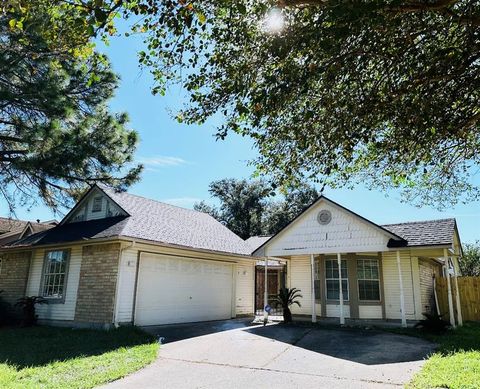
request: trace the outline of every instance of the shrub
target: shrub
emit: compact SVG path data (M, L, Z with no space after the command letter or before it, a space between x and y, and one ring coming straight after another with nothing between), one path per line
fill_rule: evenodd
M31 296L27 297L19 298L15 306L22 308L23 315L21 325L25 327L28 327L36 325L38 315L36 315L36 304L46 304L49 302L42 297L38 296Z
M445 315L440 315L434 310L432 314L430 313L422 313L427 319L422 320L415 325L415 328L419 328L429 332L436 333L440 333L445 332L450 325L447 321L441 318Z

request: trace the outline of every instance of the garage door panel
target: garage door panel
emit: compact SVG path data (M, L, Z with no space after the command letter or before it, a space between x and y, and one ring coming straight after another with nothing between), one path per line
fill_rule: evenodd
M169 257L161 255L148 254L141 257L138 278L135 323L139 325L149 325L226 319L231 317L232 297L232 278L233 266L229 264L217 263L178 257Z

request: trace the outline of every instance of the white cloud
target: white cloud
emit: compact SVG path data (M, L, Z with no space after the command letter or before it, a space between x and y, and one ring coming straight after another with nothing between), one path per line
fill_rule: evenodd
M203 199L192 197L178 197L180 198L161 199L162 202L177 206L188 208L193 208L194 204L201 201Z
M187 163L187 161L179 157L165 156L155 156L151 157L139 158L137 162L144 164L148 168L160 167L175 166L183 165Z

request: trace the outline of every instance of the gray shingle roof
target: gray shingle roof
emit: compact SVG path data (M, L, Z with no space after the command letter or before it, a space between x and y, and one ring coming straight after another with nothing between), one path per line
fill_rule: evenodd
M9 218L0 217L0 234L1 234L16 230L21 230L27 225L28 221L19 220L15 219Z
M403 238L408 241L408 247L412 246L447 245L453 244L453 241L456 223L454 218L447 219L412 222L408 222L395 224L382 225L382 227Z
M26 238L11 244L15 246L22 246L37 245L120 236L139 239L191 248L244 255L250 255L251 251L249 246L239 237L215 219L208 214L175 206L123 192L117 192L102 187L101 189L114 201L130 215L126 216L80 222L63 224L52 229Z
M208 214L175 206L123 192L118 192L108 189L104 189L108 196L132 216L126 218L126 223L122 230L121 235L131 237L195 248L224 252L246 255L250 255L250 248L241 238Z
M257 236L253 236L245 240L245 241L249 246L251 250L252 253L258 249L261 246L268 240L271 238L271 235L261 235Z

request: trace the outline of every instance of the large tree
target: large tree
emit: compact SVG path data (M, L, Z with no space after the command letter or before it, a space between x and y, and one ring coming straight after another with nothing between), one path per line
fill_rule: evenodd
M201 201L193 206L195 210L208 213L221 222L243 239L258 235L271 235L277 233L314 201L318 198L319 194L315 188L304 183L294 190L290 190L285 194L275 192L264 180L251 180L223 179L209 184L209 191L213 198L218 202L220 206L213 206Z
M479 197L480 189L471 178L479 167L480 129L480 2L473 0L381 0L377 1L303 0L256 1L248 0L193 1L164 1L158 2L142 1L137 11L146 17L136 27L138 31L146 31L147 50L140 54L140 62L151 68L157 82L154 91L162 93L167 82L176 81L189 91L190 103L177 116L186 123L201 123L219 113L225 117L217 136L223 138L231 131L252 137L260 153L256 163L260 172L269 174L277 184L297 182L306 177L333 186L361 183L380 189L396 188L402 192L404 200L417 204L430 204L441 208L461 200L468 201Z
M100 182L122 189L138 179L141 167L131 164L138 138L137 133L127 127L128 120L125 113L115 114L110 112L107 102L113 96L118 80L111 70L107 59L94 51L87 35L83 36L81 24L76 36L77 20L84 20L81 16L68 20L50 9L47 2L37 1L35 7L21 10L14 7L0 15L0 191L12 211L18 205L30 204L38 196L49 206L55 209L60 205L67 205L69 200L91 183Z
M140 53L140 62L150 68L155 79L154 92L163 94L168 83L178 82L189 92L190 102L177 116L178 120L190 123L202 123L212 116L223 115L223 124L218 130L218 137L223 138L231 131L252 137L260 153L256 162L259 172L268 174L276 184L298 183L305 177L333 186L352 185L359 182L380 189L396 188L403 192L403 199L418 204L431 204L440 208L461 200L466 201L480 197L480 189L471 178L479 168L480 76L480 3L475 0L380 0L376 1L312 0L217 0L213 1L185 0L53 0L48 6L68 14L72 9L80 11L84 21L70 17L72 31L82 39L104 33L114 33L113 19L116 12L133 21L133 32L145 35L147 49Z

